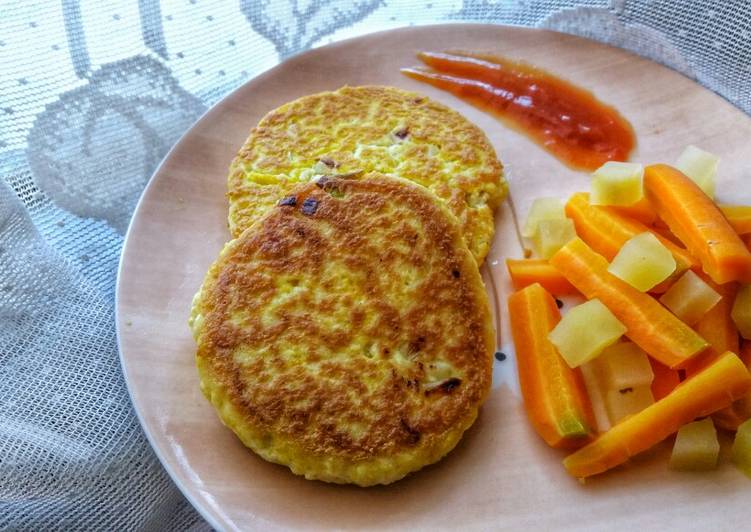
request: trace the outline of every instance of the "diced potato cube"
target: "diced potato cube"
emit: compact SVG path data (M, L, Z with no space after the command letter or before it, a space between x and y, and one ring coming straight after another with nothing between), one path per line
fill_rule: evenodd
M598 432L605 432L611 428L611 424L609 419L604 396L605 392L598 366L596 364L597 358L580 366L582 376L592 408Z
M717 437L717 433L711 418L707 418L684 425L678 431L670 459L670 468L675 470L690 471L703 471L715 469L717 465L720 447Z
M613 344L628 330L599 299L592 299L569 310L548 336L549 340L555 345L561 355L570 367L574 368L597 357L605 348Z
M721 300L723 297L692 271L688 270L660 298L660 302L664 305L679 318L689 325L693 325L707 312Z
M654 378L652 368L646 353L633 342L620 342L605 349L593 362L599 366L605 389L610 390L622 390L628 388L635 388L643 386L650 386Z
M605 400L610 422L615 425L628 416L638 413L654 403L654 398L649 385L630 388L626 388L621 390L615 389L611 389L606 392Z
M678 158L675 165L683 173L697 183L702 190L712 199L715 193L715 177L719 161L719 157L711 153L705 151L693 145L688 145Z
M564 208L563 202L558 198L539 198L534 200L530 208L525 225L522 231L522 236L526 238L532 238L537 231L539 222L545 220L561 220L565 219Z
M659 241L655 235L649 232L644 232L633 237L625 242L610 264L608 271L640 291L645 292L651 289L669 277L676 270L676 262L671 252Z
M537 255L544 259L548 259L553 256L556 252L571 240L576 237L575 228L573 221L569 219L564 219L560 220L543 220L539 222L537 230L532 240L534 250Z
M751 479L751 418L742 424L738 428L732 448L732 455L733 461L740 470Z
M751 339L751 285L743 285L739 290L736 296L731 312L731 316L742 337L746 339Z
M592 178L592 188L589 202L593 205L611 205L626 206L634 204L643 198L643 188L642 184L644 171L642 164L608 161L594 172Z

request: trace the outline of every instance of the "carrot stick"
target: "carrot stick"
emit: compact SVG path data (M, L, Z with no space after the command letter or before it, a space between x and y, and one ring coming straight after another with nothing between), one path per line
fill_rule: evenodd
M673 368L682 364L708 347L708 343L688 326L671 313L651 296L641 292L607 271L608 263L605 258L594 252L581 238L575 238L563 247L550 259L550 263L560 271L574 287L589 299L599 298L627 328L626 335L644 350L659 361Z
M712 416L716 425L724 429L735 432L742 423L751 417L751 392L737 400L730 406L716 412ZM739 357L751 371L751 342L744 342L743 346L740 351Z
M515 345L520 384L527 415L538 433L550 446L557 448L575 448L588 442L593 435L594 419L580 371L570 369L548 338L548 334L560 320L559 311L551 295L539 284L535 283L511 295L508 301L512 332Z
M738 235L747 235L751 234L751 206L720 205L719 208L725 217Z
M598 253L611 262L625 242L637 235L646 232L652 232L664 246L670 250L676 261L676 270L670 278L677 278L690 267L698 267L698 263L687 251L652 229L641 223L623 216L611 207L597 206L589 204L589 195L585 193L574 193L565 206L565 215L574 221L577 235Z
M700 319L694 326L694 330L710 343L711 348L688 361L683 367L688 377L697 373L715 361L723 352L730 351L739 354L739 334L731 315L732 308L738 288L737 283L728 283L724 285L718 285L702 273L703 280L722 296L721 300Z
M669 394L640 412L627 418L587 445L564 459L564 466L571 475L580 478L588 477L608 470L625 462L631 457L655 445L695 418L708 415L730 404L751 391L751 374L737 355L729 352L724 354L713 364L698 374L682 383Z
M657 219L657 216L650 202L645 197L633 204L628 206L610 206L607 208L627 218L631 218L648 226L652 225Z
M547 260L541 259L506 259L506 265L513 285L516 290L520 290L534 283L538 283L546 290L555 295L567 295L578 294L578 292L557 269L550 265Z
M734 281L751 282L751 253L738 236L713 201L690 179L678 170L667 165L659 164L645 167L644 186L645 193L659 215L692 254L699 259L705 272L718 284Z
M654 376L651 386L651 390L655 400L659 400L666 396L681 383L678 371L674 370L650 357L649 360Z

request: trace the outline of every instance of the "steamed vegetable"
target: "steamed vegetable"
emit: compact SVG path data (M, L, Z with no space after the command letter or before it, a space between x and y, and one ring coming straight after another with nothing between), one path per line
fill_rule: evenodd
M703 471L716 469L719 455L720 446L711 417L683 425L678 431L670 459L670 468L683 471Z
M548 339L548 334L560 320L560 315L552 296L540 284L533 284L509 296L508 302L511 320L511 325L516 351L519 376L525 407L529 418L539 435L552 447L572 448L586 443L593 434L594 421L589 401L580 372L569 367Z
M731 316L741 336L746 339L751 339L751 285L747 284L742 286L738 291L731 312Z
M658 214L692 254L700 260L703 270L718 284L734 281L751 282L751 253L710 198L690 179L678 170L662 163L645 167L644 182L645 194L655 208Z
M635 236L625 242L612 261L608 269L609 272L642 292L650 290L673 274L676 268L676 262L670 251L660 241L653 233L646 232Z
M751 206L720 205L719 208L732 227L738 235L751 235Z
M615 343L626 332L626 328L599 299L592 299L584 303L576 306L571 309L548 335L549 340L555 345L561 355L570 367L574 368L595 358L607 347Z
M751 418L751 392L738 399L731 405L714 413L712 416L717 426L730 431L736 431L742 423ZM747 368L751 371L751 342L745 342L739 353L739 358L743 361Z
M611 389L607 391L605 400L610 422L615 425L627 417L635 414L643 410L654 403L654 398L649 385L644 385L617 390L619 389Z
M647 354L635 344L631 342L620 342L605 349L595 362L599 366L604 385L607 389L620 390L651 385L654 375Z
M520 290L532 284L537 283L554 295L569 295L578 293L576 289L553 267L545 259L507 259L506 264L511 280L516 290Z
M721 300L722 296L705 282L694 272L689 270L671 286L671 288L660 297L660 301L678 317L689 325L694 325L712 308Z
M722 285L718 285L707 279L708 285L721 296L719 302L703 315L694 326L695 330L710 343L713 349L718 353L729 351L739 354L739 334L731 315L733 305L739 286L735 283L729 283Z
M740 470L751 479L751 419L740 425L737 431L733 445L732 450L733 461Z
M522 230L522 235L526 238L532 238L537 232L539 223L544 220L565 220L564 210L562 201L558 198L539 198L534 200L531 206L524 226Z
M632 205L624 206L609 206L608 209L612 212L616 213L623 217L632 219L648 226L652 226L658 218L648 200L644 196L642 199Z
M650 357L649 362L651 366L654 377L651 386L651 390L655 400L659 400L666 396L680 384L680 376L678 371L674 370Z
M708 347L708 343L689 327L649 295L641 292L607 272L608 263L602 256L596 253L580 238L571 241L552 257L551 262L586 298L599 298L627 328L626 335L649 354L658 360L671 367L679 366Z
M751 390L751 376L742 361L734 353L725 353L711 365L693 377L683 382L668 395L640 412L625 419L587 445L564 459L564 465L570 474L580 479L604 472L625 462L631 457L662 441L681 427L699 417L706 416L728 405ZM738 456L746 457L742 449ZM747 452L751 451L750 441Z
M581 372L590 401L598 432L601 433L610 429L612 425L610 421L605 402L605 395L606 391L602 383L602 380L597 363L597 358L587 363L582 364L579 368Z
M716 184L715 181L716 172L719 161L719 157L711 153L705 151L693 145L689 145L684 150L676 161L675 167L695 182L709 198L714 198Z
M537 230L535 234L532 238L532 245L534 250L537 255L544 259L548 259L553 255L564 245L576 236L573 222L567 218L560 220L541 220L538 224Z
M642 188L643 168L641 164L624 162L608 161L594 172L592 176L592 187L590 199L592 205L612 205L627 206L635 204L644 197Z
M651 232L671 252L676 263L676 268L672 277L676 277L689 268L698 267L698 263L687 251L642 223L624 216L611 207L600 207L589 204L588 194L576 193L570 198L565 207L566 215L574 221L577 235L595 251L609 261L613 259L628 240L642 233Z

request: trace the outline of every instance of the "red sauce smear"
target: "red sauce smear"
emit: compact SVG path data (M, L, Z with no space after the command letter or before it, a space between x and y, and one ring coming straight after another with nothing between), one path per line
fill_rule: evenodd
M447 91L482 109L490 112L515 129L525 134L568 166L582 170L594 170L607 161L626 161L636 142L632 126L616 109L600 101L590 92L537 67L495 56L464 52L439 53L424 52L417 55L429 67L403 68L402 73Z

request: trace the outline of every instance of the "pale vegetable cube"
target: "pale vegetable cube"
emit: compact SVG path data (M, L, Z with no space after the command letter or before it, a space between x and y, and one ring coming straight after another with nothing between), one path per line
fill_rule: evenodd
M609 419L604 396L605 392L601 376L599 372L599 367L596 366L597 358L580 366L582 376L592 408L598 432L600 433L605 432L611 428L611 424Z
M743 285L737 293L731 312L731 316L742 337L746 339L751 339L751 285Z
M597 357L605 348L613 344L628 330L599 299L592 299L569 310L548 336L549 340L555 345L561 355L570 367L574 368Z
M621 390L611 389L606 392L605 400L610 422L615 425L628 416L638 413L654 403L654 398L649 385L644 386L627 388Z
M691 179L712 199L715 193L715 179L719 158L715 155L692 145L688 145L678 158L675 165L678 169Z
M622 390L628 388L634 388L651 385L654 375L647 354L633 342L621 342L608 347L593 362L599 366L605 388L609 390Z
M526 238L532 238L537 231L539 222L545 220L561 220L565 219L564 208L563 202L558 198L538 198L533 201L524 227L521 234Z
M660 298L661 303L688 325L693 325L707 312L721 300L722 296L711 287L692 271L688 270Z
M751 478L751 418L742 424L738 428L732 448L732 457L735 464L745 475Z
M543 220L539 222L537 230L532 240L533 247L536 254L543 259L549 259L561 248L571 240L576 237L575 228L573 221L569 219L563 219L561 220Z
M690 471L703 471L716 469L717 465L720 447L717 437L717 432L710 417L681 426L677 434L670 460L670 468L675 470Z
M644 232L633 237L625 242L610 264L608 271L640 291L645 292L651 289L669 277L676 270L676 262L671 252L650 232Z
M643 196L643 165L635 163L608 161L593 173L592 178L590 201L591 205L610 205L627 206L638 202Z

